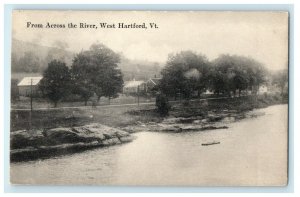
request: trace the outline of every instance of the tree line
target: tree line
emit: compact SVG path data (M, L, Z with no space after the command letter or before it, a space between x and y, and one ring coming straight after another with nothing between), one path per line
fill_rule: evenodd
M180 97L188 100L196 96L200 97L203 92L210 91L215 94L230 95L234 96L239 95L244 91L250 92L256 95L260 86L268 81L272 78L272 83L280 87L282 91L287 83L287 71L279 72L272 76L270 74L263 64L252 58L248 57L233 55L221 55L213 61L209 61L205 55L189 51L182 51L175 54L170 54L165 66L161 72L162 78L159 85L155 88L156 94L159 92L167 97ZM89 99L93 96L97 97L98 103L101 97L116 98L122 91L124 81L122 71L117 67L121 60L120 55L102 44L93 44L88 50L82 51L75 56L69 69L65 63L57 60L53 60L48 64L48 68L44 72L44 76L40 83L39 87L45 97L52 101L55 106L61 99L69 95L79 95L86 105Z
M179 94L182 98L188 99L195 95L199 97L204 92L208 90L216 94L231 95L236 96L236 94L240 95L243 91L247 91L253 94L257 94L260 86L268 81L270 77L269 73L262 63L252 58L248 57L233 55L221 55L213 61L209 61L205 55L196 53L191 51L182 51L180 53L169 55L165 68L161 71L162 77L160 86L161 92L169 97L171 96L176 98ZM283 77L281 85L287 83L287 79ZM277 75L278 79L283 74L287 76L287 71ZM279 83L275 81L274 84Z
M43 78L40 83L39 87L43 95L54 103L55 108L60 100L71 94L79 95L85 103L86 106L88 101L92 96L97 96L99 103L100 97L108 97L109 99L117 97L118 93L122 91L123 83L123 76L121 71L118 67L118 63L120 62L120 56L109 48L102 44L93 44L89 50L82 51L75 56L72 63L71 68L67 67L66 63L56 60L51 61L48 65L47 69L44 71Z

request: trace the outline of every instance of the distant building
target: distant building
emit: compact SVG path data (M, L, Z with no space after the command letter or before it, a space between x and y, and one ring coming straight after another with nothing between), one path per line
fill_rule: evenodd
M206 95L210 95L214 94L214 92L210 90L207 90L202 94Z
M27 97L31 95L31 91L33 96L37 96L40 95L40 90L39 92L38 86L40 82L43 77L25 77L18 83L19 95L21 96L25 96Z
M146 83L146 92L150 92L151 91L155 88L158 87L158 86L160 82L161 78L150 78Z
M261 85L258 90L258 94L261 94L268 93L268 87L265 85Z
M129 94L141 92L145 92L146 90L146 85L144 81L140 81L132 80L134 81L129 81L125 82L125 84L123 88L123 93L125 94Z

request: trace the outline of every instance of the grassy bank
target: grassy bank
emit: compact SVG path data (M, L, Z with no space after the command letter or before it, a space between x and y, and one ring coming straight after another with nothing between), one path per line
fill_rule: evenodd
M168 116L171 117L182 117L184 118L200 116L205 117L211 112L214 112L215 114L222 113L225 111L231 111L235 113L241 113L246 112L252 110L256 108L263 108L271 105L282 104L288 103L288 97L283 97L279 95L260 95L258 96L249 96L229 98L221 98L209 100L198 100L184 101L176 103L171 103L171 109ZM158 117L160 116L156 110L157 109L140 109L138 110L132 110L126 113L131 115L140 117L140 121L144 122L149 120L149 118L142 118L145 117ZM156 119L163 119L161 117Z
M154 105L144 105L140 106L129 106L97 108L67 109L43 110L34 110L31 116L31 122L30 119L30 111L11 111L11 131L26 129L47 129L59 127L67 127L80 126L95 122L114 127L123 127L136 124L138 122L146 123L151 122L161 122L163 119L156 110ZM287 98L283 98L279 95L263 95L255 97L253 96L211 100L203 100L201 101L197 100L188 102L184 101L176 103L171 103L172 107L168 116L180 117L207 116L211 110L217 113L226 110L232 110L237 112L237 113L251 110L255 108L261 108L277 104L287 103Z
M128 114L127 111L132 111L147 110L154 111L155 107L154 105L146 106L126 106L116 107L94 108L90 107L77 109L64 109L42 110L33 110L30 121L30 111L11 111L11 131L14 131L24 129L47 129L59 127L67 127L80 126L95 122L115 127L120 127L128 125L133 124L138 121L142 121L146 118L148 119L152 119L151 117L145 117L150 114L145 114L141 117ZM154 112L152 112L154 122L157 118L154 116L158 115Z
M173 105L172 109L169 114L172 116L179 117L205 116L211 111L216 113L221 112L225 110L234 111L237 113L240 113L255 109L256 108L263 108L272 105L288 103L288 100L279 95L259 95L257 96L247 96L243 97L227 98L203 101L185 102L178 104Z

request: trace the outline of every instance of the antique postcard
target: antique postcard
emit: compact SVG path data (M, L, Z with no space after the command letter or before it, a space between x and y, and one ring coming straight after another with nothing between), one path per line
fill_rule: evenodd
M152 186L285 186L288 182L288 74L289 12L276 11L88 11L13 10L12 17L11 63L11 114L10 137L10 184L41 185Z

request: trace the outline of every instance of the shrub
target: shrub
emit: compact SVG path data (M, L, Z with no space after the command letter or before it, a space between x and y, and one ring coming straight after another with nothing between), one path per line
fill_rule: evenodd
M168 114L170 107L167 97L163 94L158 94L156 97L156 103L157 109L160 114L160 115L164 116L168 115Z

